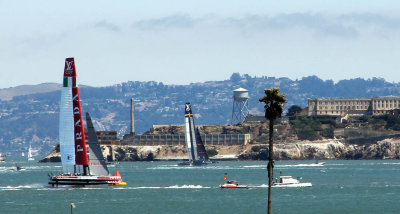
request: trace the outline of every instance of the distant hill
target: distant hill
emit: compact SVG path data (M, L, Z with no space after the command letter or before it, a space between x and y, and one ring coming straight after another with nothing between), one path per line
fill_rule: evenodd
M40 93L52 92L53 91L60 90L61 86L61 84L53 83L41 83L43 84L33 85L24 85L2 89L0 89L0 100L10 100L14 97L18 96L25 95Z
M135 98L135 121L137 133L142 133L150 129L152 125L169 124L182 124L184 120L183 111L185 102L191 102L196 119L196 124L229 124L232 116L232 100L233 90L242 87L249 91L249 106L252 114L263 114L263 105L257 100L264 95L264 88L279 87L282 93L285 93L288 101L285 105L285 110L294 104L306 108L308 98L332 97L341 98L356 98L380 96L400 96L400 84L388 82L380 78L342 80L336 83L330 80L322 80L315 76L305 77L299 80L292 80L288 78L262 77L252 77L246 74L242 75L235 73L228 80L220 81L209 81L201 83L192 83L188 85L166 85L160 82L147 82L131 81L108 87L96 87L80 86L83 112L90 111L98 130L117 130L120 136L129 132L130 116L130 99ZM0 150L17 150L28 147L30 142L34 147L51 148L58 140L58 118L60 95L60 84L47 83L34 86L20 86L8 89L0 89L2 94L0 102Z

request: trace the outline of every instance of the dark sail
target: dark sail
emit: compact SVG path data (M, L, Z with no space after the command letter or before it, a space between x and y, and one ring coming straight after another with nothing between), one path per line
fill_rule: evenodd
M89 159L90 175L104 176L109 175L109 172L105 162L105 160L99 144L91 118L88 112L86 112L86 120L88 132L88 137Z
M197 154L198 160L203 161L209 161L209 159L203 142L199 132L198 128L196 128L196 138L197 150Z

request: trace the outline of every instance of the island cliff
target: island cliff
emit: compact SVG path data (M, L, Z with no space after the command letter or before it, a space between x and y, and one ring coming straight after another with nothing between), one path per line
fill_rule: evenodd
M274 155L277 160L287 160L342 159L400 159L400 138L389 138L377 142L366 145L351 144L338 140L310 141L297 141L281 143L274 144ZM102 146L104 156L110 161L142 161L165 160L178 160L187 159L186 148L180 145L172 146L161 145L159 146L121 146L117 145L107 146ZM245 145L223 146L208 146L206 150L216 150L218 154L210 158L221 160L228 159L251 160L266 160L268 157L268 145L255 143ZM55 162L60 161L60 154L57 146L54 151L39 162Z

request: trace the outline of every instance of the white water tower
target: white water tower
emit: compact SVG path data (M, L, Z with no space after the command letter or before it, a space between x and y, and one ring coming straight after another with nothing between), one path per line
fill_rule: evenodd
M249 110L248 109L248 98L249 100L248 90L242 88L238 88L233 91L233 104L232 117L231 124L236 124L240 122L243 122L248 114Z

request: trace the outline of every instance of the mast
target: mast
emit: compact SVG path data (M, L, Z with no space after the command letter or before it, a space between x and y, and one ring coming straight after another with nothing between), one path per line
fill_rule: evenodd
M135 134L135 130L134 115L134 100L135 99L131 98L131 129L130 134L134 135Z
M63 89L66 95L61 101L65 108L62 115L63 119L61 119L61 112L60 115L60 134L66 135L68 139L68 147L69 157L65 157L71 159L74 161L69 160L70 163L74 162L74 165L79 165L83 165L83 174L86 175L88 174L88 158L87 153L85 136L83 123L81 106L79 93L79 89L77 85L76 78L76 69L75 65L74 58L67 58L65 62L64 73ZM73 145L73 149L74 157L72 157L70 145L71 135L72 134ZM69 121L65 123L67 124L62 124L61 125L62 121ZM74 172L76 172L75 166L74 167ZM60 142L60 150L61 148L61 140ZM72 121L72 128L71 125L71 119Z
M199 160L197 146L195 130L195 127L192 115L192 110L189 117L190 124L189 122L190 128L190 140L193 148L192 150L194 157L194 161L198 161Z
M75 164L75 159L74 136L74 118L73 114L72 93L72 77L74 72L75 74L74 67L75 69L73 58L68 58L65 62L64 74L63 79L63 86L61 90L60 110L59 119L59 138L61 158L63 169L63 174L70 174L75 172L74 168Z
M192 163L195 159L195 155L193 145L193 137L194 135L192 134L193 126L192 128L193 123L191 119L192 115L192 111L191 108L190 103L186 103L185 106L185 140L188 153L189 157L189 162Z

